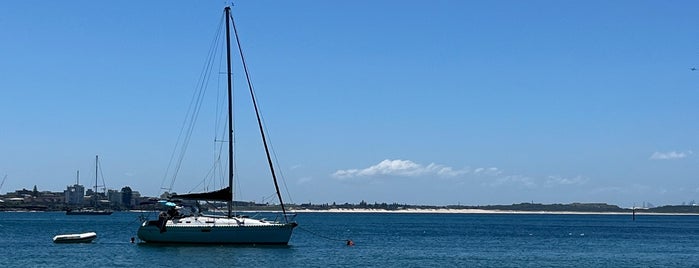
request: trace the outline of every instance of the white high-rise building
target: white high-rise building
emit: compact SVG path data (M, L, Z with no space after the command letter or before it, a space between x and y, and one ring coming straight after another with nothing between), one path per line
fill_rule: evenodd
M72 186L68 186L66 190L64 191L65 197L65 202L68 204L82 204L85 194L85 187L82 185L76 184Z

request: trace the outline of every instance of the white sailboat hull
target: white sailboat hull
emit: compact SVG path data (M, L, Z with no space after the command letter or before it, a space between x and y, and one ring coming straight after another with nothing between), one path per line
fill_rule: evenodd
M140 240L150 243L206 244L259 244L282 245L288 244L293 230L297 225L295 222L289 223L267 222L267 221L248 218L237 217L231 218L223 218L204 216L196 217L192 216L178 219L167 220L163 229L162 222L156 221L145 221L140 227L137 234Z
M289 242L293 229L298 225L294 222L284 222L269 221L240 217L189 216L183 217L171 208L166 215L159 216L159 220L146 221L140 226L137 235L141 240L149 243L212 244L270 244L285 245ZM228 215L231 215L233 196L234 147L233 114L232 78L231 53L231 25L237 42L246 76L255 113L266 155L282 213L286 213L277 181L271 156L268 147L261 118L246 65L242 53L235 25L231 20L230 7L224 7L226 41L226 53L228 101L228 120L227 124L228 148L228 168L227 172L228 186L222 189L201 193L191 193L179 195L174 194L168 198L207 201L224 201L228 203ZM183 142L179 153L183 156L191 134L188 134ZM195 119L201 105L197 100L197 108L190 110L195 111L192 115ZM195 120L187 120L190 128L194 126ZM165 205L176 208L176 204L165 202ZM204 88L208 78L202 80ZM209 77L203 74L202 78ZM216 53L211 53L212 58Z

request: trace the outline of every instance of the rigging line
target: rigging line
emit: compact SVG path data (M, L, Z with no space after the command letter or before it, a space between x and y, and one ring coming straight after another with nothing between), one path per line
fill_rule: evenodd
M217 171L221 173L213 175L212 182L217 183L214 178L219 178L218 183L223 186L227 180L224 176L225 171L223 163L221 163L221 159L225 145L227 132L226 123L228 119L228 114L226 110L225 111L227 99L222 97L222 95L226 95L222 83L222 78L221 74L228 74L223 72L224 66L224 60L218 60L218 74L216 81L216 101L214 137L215 142L220 137L220 143L214 142L214 160L218 167ZM225 45L221 44L219 52L222 56L225 52ZM222 32L220 27L218 33ZM225 114L225 117L220 115Z
M211 183L215 184L225 185L227 178L223 178L226 171L224 164L221 160L224 153L224 146L227 142L228 122L228 111L227 96L228 92L227 83L224 83L222 75L227 75L227 72L223 72L224 68L227 68L228 64L225 55L227 55L227 49L226 44L228 41L228 35L222 35L226 30L222 30L220 26L219 31L223 37L219 41L220 45L217 54L216 90L214 131L213 133L214 137L213 152L215 165L217 166L216 171L211 180ZM225 12L221 15L226 19L221 22L224 23L227 30L228 26L227 17Z
M103 190L105 194L105 198L106 196L107 189L106 184L103 173L103 170L101 166L101 161L98 160L97 164L100 175L102 179L103 185Z
M122 223L123 228L121 229L132 228L133 223L139 223L139 225L143 223L148 217L142 215L147 212L141 212L141 216L140 214L139 216L134 218L135 219L127 223Z
M270 169L274 182L275 187L280 203L284 217L285 221L288 222L288 218L286 212L274 170L274 166L272 160L270 156L269 150L265 136L263 127L259 111L255 97L254 91L247 66L242 49L235 22L233 18L232 14L230 14L231 20L239 51L248 86L257 118L259 128L262 140L265 150L267 157L268 162Z
M264 203L265 203L266 200L271 198L276 197L276 193L273 193L267 196L263 196L261 202Z
M276 166L278 167L282 166L279 163L277 155L273 145L275 143L273 143L271 135L269 135L270 131L266 127L267 125L264 119L264 116L261 116L265 130L268 134L267 138L268 138L271 150ZM288 188L285 177L282 170L281 167L278 171L280 175L281 180L288 198L289 198L289 202L294 203L289 191Z
M274 161L277 167L280 167L279 161L275 150L273 144L273 140L270 134L271 133L268 128L263 114L260 113L259 116L261 119L264 130L267 134L266 138L269 144L272 155L273 155ZM287 197L292 204L293 202L290 192L288 188L284 174L282 169L278 169L277 171L280 175ZM240 52L241 57L243 57L241 49ZM259 109L262 110L261 104ZM247 74L247 67L246 69L246 76ZM248 77L248 81L252 81L249 79ZM235 32L235 25L234 30ZM237 39L237 32L236 37ZM231 17L232 19L232 14Z
M235 187L232 187L234 188L230 190L232 191L234 195L232 196L233 200L236 196L244 196L242 195L243 189L240 180L235 180ZM234 165L235 174L239 174L241 173L238 173L237 166ZM234 160L236 156L234 154ZM235 193L234 191L235 189ZM237 195L236 193L237 191ZM234 162L235 164L235 161Z
M220 74L216 80L216 102L214 128L213 158L217 171L221 170L220 174L215 173L212 177L212 181L216 186L215 178L219 178L218 184L224 185L223 177L224 167L221 163L221 158L223 151L223 147L226 142L226 131L227 133L226 122L229 116L221 116L224 110L224 105L221 105L226 102L226 98L222 98L221 78ZM218 73L221 74L223 61L218 61ZM223 50L224 46L221 46L221 50ZM221 51L222 55L225 52Z
M214 148L217 153L217 158L219 162L225 152L227 154L225 146L227 142L234 142L235 138L234 133L229 138L228 133L229 129L227 128L229 120L229 117L227 109L227 87L222 87L221 82L221 76L219 75L217 81L217 116L220 116L215 123L217 128L215 136L220 137L220 142L218 145L218 149ZM219 181L220 185L224 185L228 183L228 179L226 174L228 162L220 164L221 173L219 177ZM224 69L223 61L219 61L219 73ZM224 50L224 45L221 49L221 54L227 53ZM235 128L235 121L231 128L232 132ZM233 94L234 90L231 86L231 94ZM233 102L230 107L234 107ZM236 155L234 151L232 155ZM229 157L225 158L229 161L233 161L227 159ZM224 117L219 115L224 114ZM235 160L232 164L235 165ZM224 93L222 97L222 93Z
M299 226L296 227L318 237L333 241L352 241L349 239L342 239L334 238L319 234L303 227L299 225Z
M269 142L270 149L275 163L277 167L280 167L279 161L276 152L273 145L274 143L269 131L263 115L261 115L261 116L265 130L266 133L268 133L267 138ZM281 180L290 203L294 203L289 192L285 177L283 173L283 170L281 168L277 170L280 175Z
M171 187L173 186L179 171L186 152L187 147L190 143L191 135L194 130L198 116L201 110L202 104L205 94L207 87L208 81L210 77L210 72L213 60L213 52L211 58L207 63L201 77L200 76L201 81L198 88L198 96L196 97L196 101L195 108L191 116L190 120L190 124L187 130L184 143L180 152L180 156L178 160L172 182Z
M165 172L163 179L161 182L161 189L170 174L170 170L173 164L174 159L181 145L182 137L184 133L184 129L188 122L188 116L186 116L182 123L182 126L179 133ZM215 33L209 52L207 52L209 58L213 57L212 56L212 51L219 38L223 22L223 17L221 17L218 30ZM195 104L195 97L199 89L197 88L193 94L187 110L186 115L190 114ZM169 193L172 189L176 175L179 169L179 166L176 171L172 172L174 173L173 178L168 189L167 189ZM200 79L205 71L206 67L204 67L200 75Z
M223 62L219 60L218 63L218 71L219 75L217 76L216 83L216 93L215 121L215 125L214 132L215 140L217 136L218 138L217 134L219 130L219 124L221 120L222 105L221 94L221 75L220 77Z
M214 143L214 149L215 159L219 166L221 172L218 177L220 185L225 185L227 181L227 178L224 179L225 166L221 163L222 155L224 152L224 146L226 142L227 138L226 138L228 129L226 127L226 121L228 121L228 114L226 110L225 116L221 116L217 119L215 123L216 127L215 134L215 138L220 137L220 143ZM218 76L217 83L217 103L216 101L217 108L216 113L217 117L224 111L225 105L220 105L228 100L225 98L221 98L221 94L222 90L220 83L220 76ZM219 72L222 67L219 63ZM219 129L219 124L220 125L225 126ZM218 61L221 63L223 61Z
M214 187L217 188L216 185L217 181L214 179L219 178L218 184L223 185L225 184L222 180L224 170L224 166L221 162L222 157L223 143L218 144L218 151L213 154L215 154L214 159L214 169L211 181L214 183ZM217 171L221 171L218 174Z
M2 189L2 187L4 184L7 177L7 174L5 174L2 180L2 182L0 182L0 189Z
M217 83L216 90L217 94L216 99L216 117L214 133L214 139L216 140L221 136L220 142L214 142L213 155L214 153L214 160L218 168L222 170L224 168L221 164L221 156L223 152L223 148L226 141L225 136L227 130L225 126L225 123L227 119L227 112L225 116L220 116L224 109L222 104L225 100L221 95L222 90L221 87L221 77L220 74L217 78ZM223 177L221 176L213 176L219 178L218 184L222 185L224 184ZM219 61L219 65L218 68L220 73L222 61Z
M188 192L190 193L194 192L200 186L204 184L205 185L206 183L206 178L212 177L216 177L210 174L214 173L215 175L216 165L215 165L211 167L204 177L205 178L198 183L198 184L191 188L192 189ZM204 187L206 192L207 191L209 190L205 188L207 187Z
M190 102L190 107L191 115L188 121L189 125L185 133L184 140L181 146L179 157L173 173L173 177L170 186L171 190L173 187L180 169L194 129L199 114L201 110L202 104L210 77L211 77L211 71L214 61L216 53L216 49L218 44L217 40L220 38L220 33L221 23L208 52L208 59L206 60L205 65L200 75L199 81L196 88L193 102L195 106L192 107Z

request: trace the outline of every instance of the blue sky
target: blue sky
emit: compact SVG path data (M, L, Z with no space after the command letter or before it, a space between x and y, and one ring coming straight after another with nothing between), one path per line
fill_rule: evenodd
M416 204L478 204L604 202L626 206L652 204L679 204L699 199L699 72L689 68L699 65L699 21L696 1L428 1L238 1L233 9L257 93L286 187L293 202L394 202ZM222 11L223 1L136 1L124 2L74 1L17 1L0 3L0 174L9 176L0 193L38 186L40 190L60 191L75 181L75 170L81 170L83 184L91 186L94 155L100 155L107 187L117 189L127 185L147 195L157 195L169 180L165 171ZM259 201L274 194L256 131L247 104L241 104L236 130L237 199ZM205 108L198 123L204 130L196 131L173 188L180 192L196 189L212 163L214 143L207 125L213 116ZM243 93L242 80L236 79L237 92Z

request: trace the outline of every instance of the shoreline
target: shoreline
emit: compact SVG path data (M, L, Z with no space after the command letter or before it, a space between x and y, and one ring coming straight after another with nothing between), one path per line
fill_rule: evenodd
M303 209L299 210L290 210L291 213L395 213L418 214L434 213L435 214L529 214L542 215L546 214L555 215L632 215L632 212L591 212L569 211L530 211L508 210L495 210L473 209L406 209L396 210L374 209L338 209L318 210ZM636 210L636 215L666 215L670 216L674 215L681 216L699 216L699 213L668 213L646 212Z
M513 210L496 210L474 209L449 209L445 208L437 209L399 209L395 210L379 209L367 209L365 208L359 209L334 208L325 210L305 209L291 209L286 212L288 213L375 213L398 214L510 214L533 215L626 215L631 216L633 212L604 212L600 211L596 212L590 211L535 211ZM639 216L699 216L699 213L680 213L674 212L670 213L648 212L641 210L637 210L635 214ZM281 210L239 210L238 213L281 213ZM45 212L63 212L61 211L22 210L5 210L0 212L34 213ZM151 210L129 210L120 212L143 213L155 212Z

